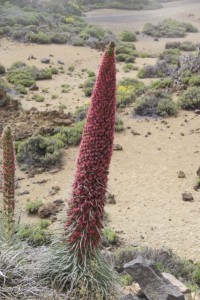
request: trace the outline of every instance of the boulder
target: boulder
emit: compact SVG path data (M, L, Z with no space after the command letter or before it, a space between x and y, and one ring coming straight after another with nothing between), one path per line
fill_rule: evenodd
M137 257L136 259L126 264L125 264L124 268L127 273L133 277L135 281L139 284L146 297L150 300L185 300L185 298L178 287L173 285L153 266L151 262L141 257Z

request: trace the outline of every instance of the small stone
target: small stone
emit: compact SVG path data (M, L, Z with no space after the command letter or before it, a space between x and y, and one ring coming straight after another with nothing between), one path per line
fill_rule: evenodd
M194 201L194 199L191 193L185 192L182 194L182 200L185 201Z
M131 246L136 247L138 247L138 243L134 241L131 243Z
M58 59L58 64L65 65L65 64L63 60Z
M118 151L122 151L123 149L123 147L122 146L118 144L114 144L113 149L113 150Z
M136 136L136 135L140 135L141 134L134 130L131 130L131 133Z
M185 135L182 131L181 134L180 132L181 136L185 136Z
M184 172L183 171L179 171L178 174L178 178L185 178L186 177Z
M50 59L48 58L42 58L41 61L41 63L48 64L50 63Z
M25 190L23 191L18 193L18 196L21 196L26 195L31 193L27 190Z
M39 90L39 87L35 84L33 85L28 89L31 91L35 91Z

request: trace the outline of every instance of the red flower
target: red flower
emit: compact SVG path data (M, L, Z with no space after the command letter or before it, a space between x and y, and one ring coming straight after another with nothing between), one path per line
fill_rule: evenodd
M108 171L112 153L114 134L116 103L116 80L115 57L114 43L112 41L105 51L102 60L96 82L93 92L91 102L83 132L77 163L77 168L73 188L72 196L67 214L66 233L68 242L79 244L79 249L84 247L85 251L91 246L96 249L100 244L103 218L104 214L104 207L106 200L105 196L107 187Z

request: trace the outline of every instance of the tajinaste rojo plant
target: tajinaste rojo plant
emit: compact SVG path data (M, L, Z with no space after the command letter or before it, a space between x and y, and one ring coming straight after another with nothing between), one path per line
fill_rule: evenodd
M12 132L11 127L7 126L3 131L2 138L3 159L2 160L2 214L2 237L0 237L6 241L10 241L14 233L14 221L15 199L15 158L13 140Z
M109 293L113 287L113 283L116 278L112 270L102 258L99 250L101 241L104 213L104 208L106 201L106 195L108 175L108 171L112 153L114 134L116 103L116 80L115 57L115 47L114 42L111 42L105 51L102 59L92 97L82 137L77 163L77 168L73 188L72 196L67 214L67 220L65 228L65 245L54 251L42 268L44 277L50 277L52 283L55 287L68 290L70 295L76 297L73 299L109 299Z

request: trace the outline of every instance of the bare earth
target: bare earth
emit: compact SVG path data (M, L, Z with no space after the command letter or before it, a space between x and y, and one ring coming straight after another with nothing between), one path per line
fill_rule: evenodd
M141 119L135 119L131 117L132 107L120 112L120 117L125 121L125 132L115 135L115 143L119 143L123 147L123 151L115 151L113 154L109 178L109 191L115 195L116 205L107 205L106 210L110 216L110 226L118 232L120 237L129 245L134 241L139 245L158 248L163 247L171 248L180 255L200 262L200 194L192 189L197 179L196 172L199 166L200 148L200 116L190 112L180 112L176 118L169 118L165 120ZM15 61L22 60L32 65L44 67L40 62L41 57L47 57L52 54L51 60L57 67L57 60L62 59L65 63L65 74L55 75L53 80L37 82L41 91L34 93L41 93L42 88L49 88L49 92L45 95L45 102L41 103L30 101L31 93L22 100L22 106L26 109L37 107L42 110L51 110L57 108L59 104L63 104L67 107L65 111L74 111L76 107L84 104L87 100L78 86L87 78L86 74L78 75L83 67L96 72L100 61L101 53L87 48L80 48L63 45L24 45L4 39L0 39L0 60L7 68ZM64 156L63 169L55 174L45 173L38 175L33 178L28 178L24 172L17 170L17 176L25 178L19 182L20 187L17 192L28 190L30 194L16 197L19 211L22 209L22 215L25 216L25 205L27 201L40 199L47 203L57 199L69 200L76 163L78 148L74 147L66 150ZM164 17L171 17L190 22L200 27L199 1L184 1L165 4L164 10L136 12L101 10L88 13L88 21L100 24L104 23L104 27L115 29L117 24L118 31L126 29L141 30L142 24L148 21L158 21ZM140 36L139 41L135 44L138 50L152 51L152 53L161 52L167 39L162 39L158 42L154 42L153 39ZM181 194L186 191L193 192L194 202L183 202ZM73 89L67 94L61 94L61 84L69 84ZM127 76L136 76L136 71L125 75L119 63L118 79ZM60 192L53 196L49 196L49 192L54 185L61 187ZM186 39L199 42L199 33L188 35ZM148 63L155 59L137 59L136 64L141 67L143 63ZM179 179L177 173L180 169L185 172L187 178ZM71 64L76 67L72 74L67 74L67 69ZM115 15L109 20L115 20L110 23L106 21L108 13ZM25 217L25 222L35 222L34 218ZM44 178L48 180L45 184L35 183ZM35 60L26 60L32 53L37 59ZM58 94L58 99L51 100L51 94ZM132 135L131 130L138 131L140 135ZM120 26L119 24L117 14L120 18Z

